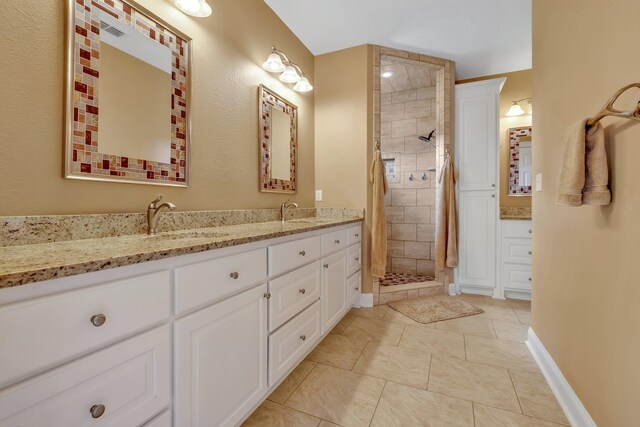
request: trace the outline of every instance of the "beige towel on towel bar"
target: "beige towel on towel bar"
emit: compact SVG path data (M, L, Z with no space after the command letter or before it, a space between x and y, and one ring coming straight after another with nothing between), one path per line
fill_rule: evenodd
M370 179L373 184L372 226L371 231L371 274L375 277L383 278L386 271L387 245L387 232L385 210L385 195L387 191L387 183L385 174L385 170L380 151L377 149L374 153L373 160L370 171Z
M452 268L458 266L457 233L457 219L456 210L455 187L456 178L453 163L448 152L445 156L444 164L440 172L438 179L439 184L437 197L438 201L436 209L436 262L439 269L447 267Z
M604 129L599 123L587 130L586 119L576 123L569 128L563 137L564 149L564 155L556 200L556 204L575 207L583 204L592 205L610 205L611 195L608 186L608 169L605 145Z

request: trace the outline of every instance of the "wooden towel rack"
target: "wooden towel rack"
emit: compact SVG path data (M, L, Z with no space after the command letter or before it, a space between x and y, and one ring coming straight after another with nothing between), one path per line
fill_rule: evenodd
M623 111L616 109L613 105L623 93L632 88L640 88L640 83L632 83L618 90L607 102L597 115L596 115L587 121L587 127L591 127L597 124L602 118L609 116L615 116L640 121L640 102L637 104L635 109L630 111Z

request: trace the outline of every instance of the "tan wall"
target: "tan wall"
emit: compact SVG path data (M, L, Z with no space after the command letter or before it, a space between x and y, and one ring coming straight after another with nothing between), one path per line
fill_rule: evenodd
M316 86L315 103L315 126L316 188L323 191L323 201L315 204L319 207L367 207L367 195L370 190L368 180L368 167L371 155L372 108L372 80L371 76L372 46L363 45L352 48L317 56L315 60ZM368 224L365 228L363 244L363 291L367 293L371 292L371 281L368 250L369 246ZM370 209L367 209L367 224L370 218Z
M263 1L252 0L216 1L212 17L201 19L188 17L176 9L172 0L137 0L144 6L194 39L192 124L192 187L187 189L133 184L86 182L62 179L63 163L64 1L9 0L0 2L0 49L2 53L0 69L4 84L0 86L0 139L3 150L0 159L0 170L2 175L0 215L142 212L159 191L182 210L276 207L289 197L303 206L313 206L314 174L314 93L298 94L259 67L273 44L285 52L314 80L314 57ZM257 85L262 83L299 106L299 190L295 196L259 193L258 185Z
M640 324L640 284L637 267L640 250L640 193L638 163L640 156L640 124L621 119L605 119L613 201L610 206L558 207L554 200L562 156L561 136L566 128L577 120L594 115L608 98L621 86L639 80L640 57L634 49L634 36L637 32L640 3L636 0L564 0L535 0L533 4L533 93L535 100L534 133L534 173L544 173L544 192L534 192L533 209L533 328L597 424L603 427L638 426L640 394L640 342L638 328ZM637 90L622 103L628 108L637 102L638 95Z
M500 206L505 207L531 207L531 202L532 198L529 196L508 196L509 180L509 160L510 156L508 134L508 128L527 126L531 126L532 122L532 115L528 115L529 107L527 101L521 102L520 104L527 114L521 116L511 117L507 117L506 114L512 104L512 101L532 97L532 69L465 80L456 82L461 83L491 79L501 77L506 77L507 79L500 95Z

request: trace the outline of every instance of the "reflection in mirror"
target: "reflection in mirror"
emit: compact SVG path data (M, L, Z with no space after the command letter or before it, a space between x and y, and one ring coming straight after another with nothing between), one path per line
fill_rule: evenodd
M271 138L270 175L272 179L289 180L291 176L290 164L291 152L291 119L288 114L273 107L270 107L271 117Z
M509 135L510 154L509 158L509 196L530 196L532 192L532 126L525 127L509 128Z
M260 191L266 192L296 193L297 163L297 107L267 88L261 85L259 89L259 128L260 164Z
M100 13L100 70L101 76L98 89L101 115L110 119L100 122L100 149L104 153L149 160L169 164L171 156L171 50L139 33L134 29L116 20L105 13Z
M69 4L67 19L67 41L66 142L65 176L69 178L183 186L189 186L189 72L191 47L189 38L131 0L67 0Z

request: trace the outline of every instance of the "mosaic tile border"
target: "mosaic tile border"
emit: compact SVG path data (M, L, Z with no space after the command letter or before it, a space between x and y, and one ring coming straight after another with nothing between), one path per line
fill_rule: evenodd
M187 168L189 128L188 109L188 73L190 50L190 40L168 29L166 25L148 16L132 2L120 0L72 0L69 20L71 48L69 62L69 85L70 99L67 107L68 121L66 160L66 177L71 178L90 179L183 186L189 186ZM99 15L106 14L170 49L172 54L171 133L171 163L164 163L103 153L99 149L99 106L98 93L100 69L100 22Z
M532 186L522 186L518 185L519 163L519 153L520 137L532 137L532 126L525 126L523 127L509 128L509 145L510 149L509 160L509 195L532 195Z
M260 134L260 191L265 192L275 192L296 193L297 189L297 142L298 112L296 106L263 85L259 85L259 100L260 110L259 114ZM283 112L291 117L290 164L290 180L271 179L270 143L271 117L269 107L273 107Z

